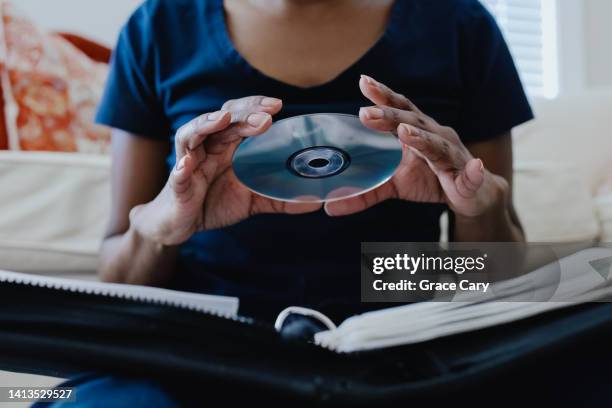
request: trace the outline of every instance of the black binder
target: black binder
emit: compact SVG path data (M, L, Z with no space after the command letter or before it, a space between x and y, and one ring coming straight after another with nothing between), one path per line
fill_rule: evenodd
M286 340L269 324L246 318L231 319L165 305L4 282L0 286L0 369L70 378L85 372L151 379L181 391L186 396L193 392L219 393L227 399L252 395L313 406L392 406L398 402L425 403L455 402L462 397L494 398L491 403L509 402L528 392L544 393L550 401L567 403L581 395L595 396L600 389L607 393L612 365L612 305L606 303L577 306L500 326L412 345L365 352L339 354L306 341ZM563 385L572 374L574 379L571 389Z

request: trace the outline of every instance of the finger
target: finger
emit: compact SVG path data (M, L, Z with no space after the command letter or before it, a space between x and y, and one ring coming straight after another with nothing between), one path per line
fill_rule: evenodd
M282 100L275 98L263 96L251 96L247 97L226 101L221 110L226 110L234 112L242 111L246 111L255 112L253 111L265 112L273 115L279 112L282 108Z
M232 113L232 126L217 133L214 136L215 141L219 143L230 143L245 137L254 136L260 134L272 124L272 117L269 113L253 111L237 111Z
M250 213L251 215L264 214L286 214L295 215L309 213L317 211L322 208L322 203L318 202L309 202L299 203L274 200L253 193L252 200L253 200Z
M232 125L223 131L215 135L213 140L207 141L206 147L216 152L224 150L228 145L237 141L245 137L255 136L259 135L269 128L272 122L272 116L280 111L282 107L282 100L263 96L251 96L226 102L222 107L232 112Z
M359 84L361 90L364 96L373 102L374 104L379 105L394 107L399 109L417 112L420 112L417 106L405 96L395 92L385 85L366 75L362 75Z
M321 209L323 204L319 202L298 203L289 202L285 204L282 212L286 214L292 215L296 215L309 213L317 211Z
M364 107L360 109L359 116L362 122L365 126L374 130L395 132L400 124L404 123L430 131L434 131L435 126L429 118L417 112L382 106L374 106L370 107Z
M203 141L206 137L227 128L231 123L231 113L227 111L218 111L211 113L207 113L196 118L184 125L177 131L175 139L175 144L177 160L182 159L189 150L195 150Z
M416 127L406 124L401 124L398 128L398 138L405 144L419 153L422 157L428 161L433 170L460 170L465 166L466 162L456 148L453 148L450 142L438 135Z
M483 162L479 159L471 159L466 165L463 171L456 177L455 182L458 194L463 198L473 198L477 193L484 182L485 175Z
M234 134L228 130L236 124L242 127L241 132L247 136L261 131L261 127L265 124L259 122L257 126L249 126L245 125L246 120L249 115L254 113L261 112L272 114L278 113L282 107L282 102L280 99L261 96L252 96L229 101L225 103L220 111L203 115L191 121L180 129L177 133L176 142L176 151L179 159L183 157L188 150L195 150L209 135L220 132L225 129L229 131L221 135L227 140L220 139L218 143L229 143L240 138L240 133ZM251 122L257 121L257 118L252 118Z
M209 152L214 154L225 150L227 146L240 140L245 137L257 136L265 132L272 124L272 117L269 113L259 112L250 113L248 112L239 112L232 115L239 118L232 126L218 133L213 135L205 141L206 148Z
M325 204L324 209L328 215L333 217L349 215L364 211L383 201L396 197L395 190L390 182L388 182L375 189L360 195L346 199L328 202ZM339 191L337 195L341 195Z

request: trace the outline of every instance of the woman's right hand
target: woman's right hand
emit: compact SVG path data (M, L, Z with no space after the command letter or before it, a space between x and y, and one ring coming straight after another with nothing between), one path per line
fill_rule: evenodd
M281 110L283 104L279 99L260 96L253 96L226 102L220 111L203 115L191 121L179 129L175 137L176 164L164 188L152 202L135 207L130 214L130 221L141 234L160 244L170 246L178 245L186 241L196 232L229 226L256 214L267 213L280 213L297 214L317 211L322 205L317 203L300 204L276 201L254 194L240 183L234 174L231 163L234 152L243 138L257 136L266 131L272 125L272 116Z

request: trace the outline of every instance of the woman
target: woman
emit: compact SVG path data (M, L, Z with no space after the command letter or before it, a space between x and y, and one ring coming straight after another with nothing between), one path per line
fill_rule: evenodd
M113 195L112 218L101 256L100 273L103 280L152 285L171 285L182 289L240 296L242 313L272 320L285 305L309 305L339 319L359 311L359 265L361 241L439 241L438 219L444 210L451 210L451 238L457 241L520 241L524 239L512 202L512 162L511 129L533 117L507 47L492 17L477 0L149 0L135 12L121 33L97 121L113 128ZM356 113L367 128L395 132L405 146L404 159L393 180L363 196L324 205L279 203L253 194L238 182L231 169L231 155L242 138L260 135L277 119L315 112Z

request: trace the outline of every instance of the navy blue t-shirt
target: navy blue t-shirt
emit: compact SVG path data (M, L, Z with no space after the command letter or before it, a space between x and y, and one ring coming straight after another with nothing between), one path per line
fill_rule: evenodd
M97 117L97 122L147 137L171 141L178 128L200 114L218 110L226 100L252 95L265 95L283 99L284 107L274 120L306 113L329 112L357 114L360 107L371 104L362 95L358 86L360 74L370 75L411 99L422 110L440 123L454 128L466 144L493 138L532 118L532 113L507 46L493 18L477 0L396 0L385 34L361 59L330 82L306 89L290 85L269 77L252 67L233 47L226 27L223 0L149 0L136 11L122 30L114 55L106 90ZM196 234L182 249L180 270L176 273L184 289L240 296L247 313L268 310L272 313L286 305L298 304L316 307L330 313L344 306L350 312L360 299L360 243L368 241L439 241L438 219L446 206L437 204L421 204L391 200L359 214L340 218L329 218L322 212L304 215L259 215L231 227ZM169 167L174 164L174 155L169 158Z

